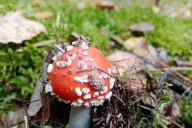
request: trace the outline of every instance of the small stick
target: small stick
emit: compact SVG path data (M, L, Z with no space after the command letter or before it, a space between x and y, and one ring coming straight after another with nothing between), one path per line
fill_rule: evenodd
M171 70L172 71L182 71L183 70L188 71L192 71L192 67L171 67L167 68L164 68L165 71Z
M176 122L171 119L167 119L165 116L161 115L159 116L166 120L174 124L180 128L183 128L183 126L182 126Z
M64 51L59 45L55 44L54 45L60 52L64 53Z
M84 72L85 71L98 70L105 73L110 76L110 77L115 78L115 77L111 75L107 72L99 68L95 67L96 68L92 68L81 70L76 71L76 73Z
M114 94L111 95L115 97L123 103L126 103L124 101Z

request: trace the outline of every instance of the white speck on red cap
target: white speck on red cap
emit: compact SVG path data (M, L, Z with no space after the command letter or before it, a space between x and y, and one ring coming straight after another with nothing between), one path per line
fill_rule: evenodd
M99 96L98 99L104 99L104 96Z
M67 59L74 60L76 58L76 54L71 54L73 55L69 55L68 54Z
M78 68L82 69L86 69L87 68L87 64L83 61L78 61Z
M99 94L103 94L107 92L108 91L108 87L106 86L104 86L104 90L99 92L101 93Z
M102 72L103 79L104 78L109 78L110 76L106 73Z
M73 48L73 46L67 46L66 49L66 51L71 51Z
M90 91L90 89L88 88L83 88L82 91L84 94L88 94Z
M97 105L98 101L96 100L94 100L90 102L92 106L95 106L96 103Z
M49 64L47 68L47 72L50 73L51 73L52 69L53 69L53 65L51 64Z
M57 60L57 58L62 56L63 53L62 52L58 52L52 59L53 61ZM65 52L64 50L63 52Z
M83 100L79 99L76 101L81 104L84 102Z
M67 66L65 65L67 65L65 61L57 61L56 64L57 67L62 68Z
M94 59L90 58L87 60L90 62L94 62Z
M71 105L74 106L80 106L83 105L77 102L72 102Z
M92 105L93 106L99 106L103 104L104 103L104 99L100 99L102 100L98 100L97 102L93 102Z
M90 99L91 98L91 94L86 94L85 96L84 94L84 99Z
M108 68L108 72L110 75L112 71L111 68Z
M101 79L104 77L101 75L99 75L98 78Z
M89 102L85 102L84 105L84 106L89 107L90 106Z
M45 87L45 91L46 93L53 92L53 91L52 87L50 83L48 83Z
M111 91L105 95L105 99L111 100L110 99L110 98L112 95L112 91Z
M87 43L86 42L82 42L81 47L83 49L88 49L89 48Z
M72 45L74 45L78 44L78 41L74 41L73 40Z
M114 78L110 78L110 89L112 89L115 83L115 79Z
M94 97L99 96L99 92L94 92L93 98Z
M85 56L89 54L88 53L87 51L83 51L82 54L83 55Z
M75 94L76 92L77 96L81 96L82 94L82 90L81 92L80 88L75 88Z
M85 76L75 76L74 79L76 82L84 83L88 83L89 82L88 77L88 75L83 75Z

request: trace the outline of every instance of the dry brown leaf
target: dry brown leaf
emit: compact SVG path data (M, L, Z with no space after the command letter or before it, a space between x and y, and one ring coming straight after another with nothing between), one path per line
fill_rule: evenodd
M144 56L143 57L148 55L148 44L146 38L142 37L132 37L128 39L124 42L124 45L127 50L128 49L133 49L133 52L140 56Z
M128 78L128 83L132 91L138 92L137 91L142 89L144 86L145 84L146 86L146 81L147 81L145 77L140 74L136 73L138 74L129 75Z
M140 66L143 62L142 60L132 54L128 52L120 51L118 51L114 53L107 57L107 58L111 63L113 67L119 71L121 75L126 71L130 70L130 72L128 73L135 72L136 72L135 69L136 66L138 70L136 71L140 71L139 64Z
M165 112L165 117L166 119L170 119L174 121L176 121L177 118L181 113L179 105L175 102L171 103L166 104L164 108Z
M108 0L101 0L97 2L96 1L96 5L98 8L105 9L109 9L110 10L115 8L115 5L112 1Z
M53 12L49 11L39 11L41 12L36 12L34 15L35 17L41 19L45 19L53 16Z
M77 9L82 11L85 7L85 3L81 1L76 3L76 7Z
M32 96L32 100L30 101L32 101L29 106L28 109L27 113L28 113L29 116L35 116L40 109L43 105L42 103L42 99L41 94L43 90L43 84L39 79L36 84L36 87L34 92Z
M30 0L30 4L34 6L40 6L41 5L43 1L39 0Z
M129 31L130 30L134 32L140 32L153 31L155 28L155 26L151 24L150 24L147 22L141 22L139 23L130 25L129 27Z
M36 36L42 32L46 32L46 28L41 24L37 22L32 21L27 19L22 16L22 12L18 11L14 12L10 12L5 15L6 16L0 17L0 37L0 42L6 44L10 42L18 44L22 43L25 40L29 40Z
M3 128L1 127L6 128L7 128L17 124L18 123L23 121L24 120L25 110L23 109L21 109L17 111L9 111L5 113L2 114L0 118L1 122L0 124L0 128Z

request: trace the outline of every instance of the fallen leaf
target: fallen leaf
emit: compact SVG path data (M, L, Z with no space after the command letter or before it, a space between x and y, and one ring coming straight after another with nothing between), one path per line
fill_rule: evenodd
M34 14L35 18L44 19L48 18L53 16L53 12L49 11L40 11L42 12L37 12Z
M96 1L96 6L101 9L109 9L110 10L115 8L115 4L111 1L107 0L101 0L97 2Z
M155 28L155 26L147 22L141 22L139 23L130 25L129 27L129 31L130 30L133 32L140 32L153 31Z
M121 75L125 72L129 70L129 73L133 73L134 72L140 71L139 64L140 66L143 62L142 60L132 54L128 52L120 51L118 51L114 53L107 57L108 61L110 61L110 62L114 68L114 69L119 71ZM135 68L139 69L136 71Z
M179 18L183 15L181 13L177 12L173 12L171 15L171 17L175 18Z
M174 121L176 121L177 117L179 116L181 112L180 111L179 105L175 102L171 102L173 103L169 103L164 106L165 113L165 117L166 119L170 119Z
M132 91L138 92L136 91L143 89L146 84L146 80L147 81L145 77L143 75L136 73L138 74L133 74L128 76L128 83Z
M18 44L22 43L25 40L29 40L36 36L42 32L46 32L46 28L41 24L27 19L22 16L22 12L18 11L14 12L10 12L5 15L6 16L0 17L0 37L0 42L6 44L10 42Z
M159 47L158 49L157 47L158 59L166 61L167 59L168 61L168 54L165 48L161 47Z
M148 54L148 44L146 38L142 37L132 37L128 39L124 42L124 44L125 48L128 49L133 49L133 52L140 56L147 56Z
M187 10L184 12L184 16L185 18L190 17L191 17L192 13L191 15L191 10L187 9L189 10Z
M0 9L4 8L5 6L1 4L0 5Z
M7 128L17 124L18 123L23 121L24 120L25 110L23 109L19 109L21 110L13 111L9 111L5 113L1 114L0 121L1 119L0 128L1 128L1 126L5 128Z
M159 13L160 12L160 8L157 6L153 6L152 10L154 11L152 12Z
M76 3L76 7L77 9L82 11L85 7L85 3L81 1Z
M46 55L44 56L42 68L42 74L40 78L37 82L36 85L35 90L32 96L30 106L29 104L28 110L27 112L29 116L34 116L39 112L43 105L47 105L47 101L46 97L43 92L43 87L45 87L45 82L46 82L48 77L47 74L47 67L50 62L52 57L53 57L53 55L51 51L48 51ZM45 119L45 121L48 117L48 115L47 115L41 120ZM46 108L42 108L46 111L49 109ZM46 99L43 99L44 98Z
M43 90L43 83L39 80L38 79L35 90L32 96L31 102L28 108L28 111L27 112L29 116L35 116L39 111L43 104L42 103L41 93Z
M41 5L43 1L39 0L30 0L30 4L34 6L40 6Z

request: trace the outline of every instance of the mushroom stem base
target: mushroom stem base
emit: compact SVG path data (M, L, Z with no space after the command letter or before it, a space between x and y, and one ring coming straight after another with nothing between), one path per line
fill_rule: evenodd
M69 128L90 128L91 117L90 110L91 112L91 107L80 106L80 107L71 106L70 116L69 123Z

